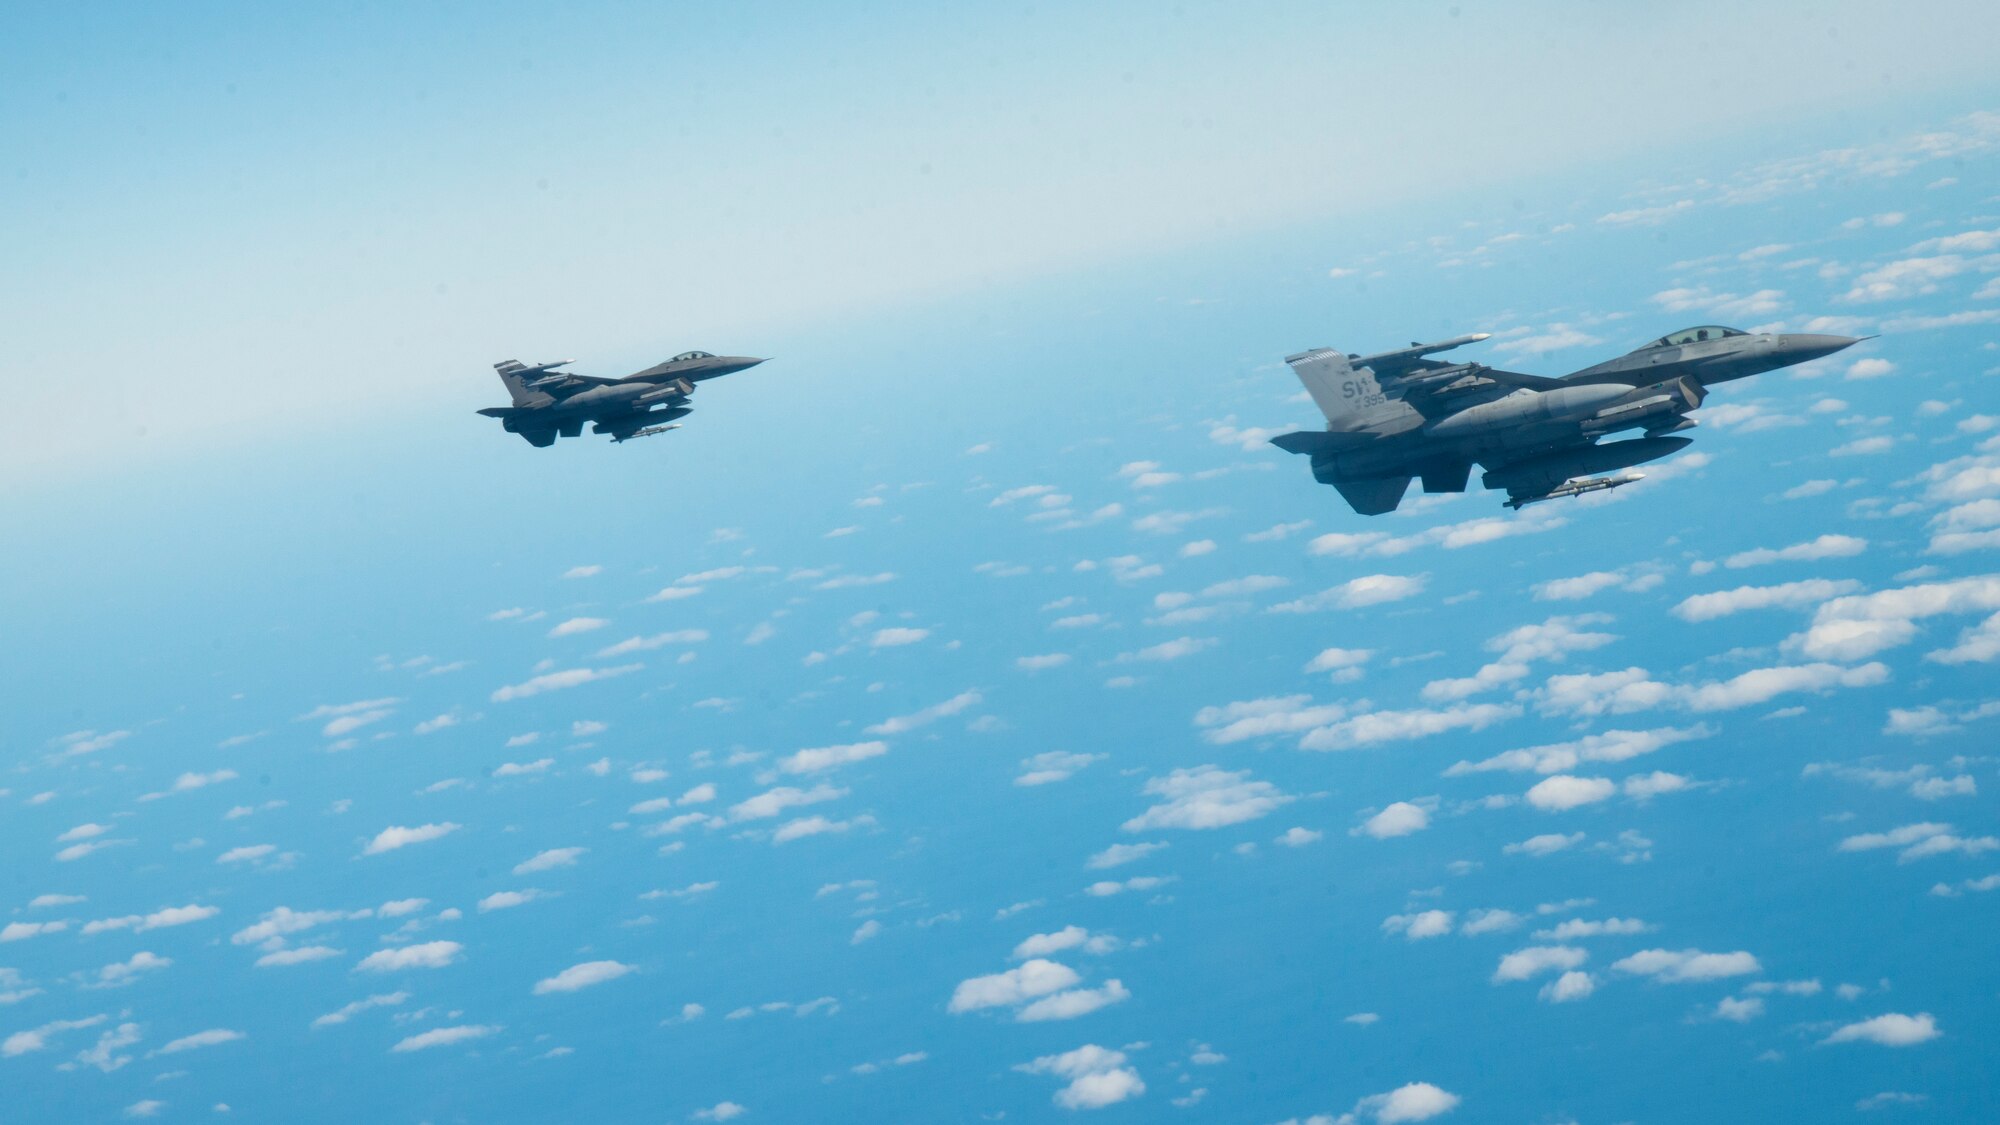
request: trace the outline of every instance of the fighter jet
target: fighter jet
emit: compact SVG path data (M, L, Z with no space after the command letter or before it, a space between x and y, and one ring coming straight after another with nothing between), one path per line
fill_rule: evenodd
M754 367L766 360L751 357L719 356L703 351L690 351L618 380L563 372L573 359L528 366L511 359L494 366L512 398L511 406L480 409L478 414L501 419L505 430L519 434L535 447L548 447L559 436L578 437L585 422L593 423L592 433L609 434L615 443L679 428L675 420L693 411L689 401L697 383Z
M1359 515L1377 515L1397 509L1412 479L1420 477L1427 493L1464 492L1474 463L1483 467L1483 487L1508 491L1508 507L1619 487L1642 478L1639 473L1602 476L1667 456L1692 442L1681 434L1698 424L1686 415L1701 405L1712 385L1825 357L1861 341L1838 335L1753 333L1711 324L1668 334L1624 355L1556 379L1426 357L1489 338L1484 332L1368 356L1319 347L1286 359L1328 421L1326 430L1290 432L1270 440L1284 451L1309 455L1315 480L1334 486ZM1634 430L1641 436L1601 443L1607 435Z

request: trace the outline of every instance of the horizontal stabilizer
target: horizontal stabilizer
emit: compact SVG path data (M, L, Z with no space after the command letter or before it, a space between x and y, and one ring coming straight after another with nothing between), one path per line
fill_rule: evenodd
M1270 443L1289 453L1319 455L1358 449L1375 441L1374 435L1366 433L1321 431L1296 431L1271 438Z
M1389 478L1360 479L1331 482L1356 513L1363 515L1383 514L1397 509L1412 479L1409 475Z

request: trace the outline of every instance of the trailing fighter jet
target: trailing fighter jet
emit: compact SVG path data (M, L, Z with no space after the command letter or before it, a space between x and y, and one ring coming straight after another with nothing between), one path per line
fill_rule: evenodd
M1720 326L1699 326L1664 336L1628 354L1555 379L1426 357L1488 338L1486 332L1364 357L1321 347L1286 358L1327 420L1327 429L1281 434L1271 442L1289 452L1310 455L1314 479L1334 486L1358 514L1377 515L1396 509L1413 478L1421 477L1426 493L1464 492L1473 463L1483 466L1482 485L1509 492L1508 507L1614 488L1641 479L1638 474L1594 477L1665 457L1691 443L1680 433L1697 425L1687 414L1701 405L1711 385L1820 358L1861 342L1853 337L1811 334L1755 334ZM1600 443L1607 434L1638 429L1639 437Z
M510 359L494 366L513 399L511 406L480 409L478 414L501 419L505 430L519 434L535 447L551 446L558 436L577 437L586 422L594 423L592 433L609 434L615 443L679 428L673 421L693 411L689 400L698 382L741 371L766 361L758 358L714 355L703 351L690 351L618 380L587 376L560 370L575 361L567 360L529 366Z

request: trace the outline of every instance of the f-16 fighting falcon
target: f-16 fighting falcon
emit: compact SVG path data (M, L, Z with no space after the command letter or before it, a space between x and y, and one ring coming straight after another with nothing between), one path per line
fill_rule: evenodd
M480 409L478 414L501 419L505 430L519 434L535 447L548 447L558 436L577 437L586 421L593 423L593 433L610 435L615 443L679 428L673 421L692 412L689 400L698 382L752 368L766 360L748 357L718 356L702 351L690 351L626 377L613 379L581 375L559 370L575 361L567 360L529 366L510 359L494 366L511 395L512 405Z
M1664 457L1691 443L1682 433L1698 424L1686 415L1700 406L1712 385L1825 357L1861 341L1838 335L1750 333L1722 326L1702 326L1671 333L1625 355L1555 379L1426 357L1489 338L1486 332L1364 357L1321 347L1286 358L1327 420L1326 430L1292 432L1270 439L1287 452L1309 454L1315 480L1333 485L1358 514L1377 515L1397 509L1413 477L1421 477L1425 493L1464 492L1473 463L1483 467L1482 485L1509 492L1508 507L1619 487L1642 478L1639 474L1600 476ZM1638 429L1639 437L1600 443L1607 434Z

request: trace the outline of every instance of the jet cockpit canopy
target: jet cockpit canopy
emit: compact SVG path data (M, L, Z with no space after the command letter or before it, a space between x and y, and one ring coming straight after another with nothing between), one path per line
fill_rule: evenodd
M696 350L682 353L674 356L670 362L677 362L711 358L715 358L713 353Z
M1671 346L1677 346L1731 337L1748 335L1744 331L1724 326L1709 325L1694 327L1670 334L1645 345L1645 349Z

